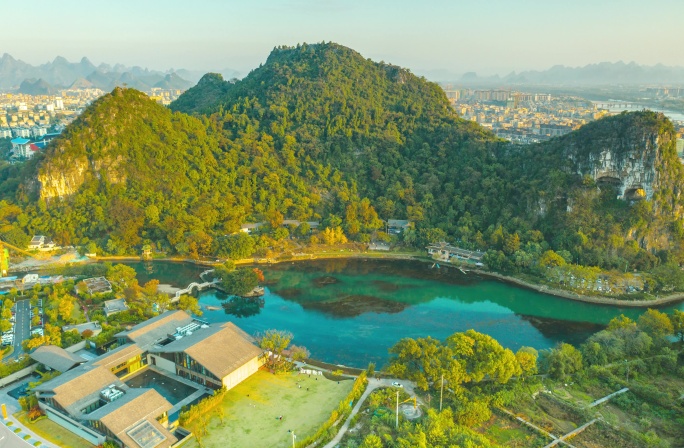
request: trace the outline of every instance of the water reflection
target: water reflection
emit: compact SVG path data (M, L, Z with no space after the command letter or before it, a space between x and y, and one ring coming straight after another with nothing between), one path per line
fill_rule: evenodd
M239 318L245 318L257 315L259 314L264 306L264 300L260 298L246 298L233 296L223 302L222 306L226 314L232 315Z

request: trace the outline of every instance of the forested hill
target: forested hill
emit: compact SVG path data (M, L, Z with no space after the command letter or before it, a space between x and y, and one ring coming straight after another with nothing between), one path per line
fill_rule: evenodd
M197 85L187 90L175 101L170 106L171 110L176 111L180 111L189 114L211 111L220 103L230 88L231 84L223 79L222 74L212 73L208 73L201 78Z
M399 67L367 60L354 51L333 43L275 48L266 63L241 80L230 84L211 74L171 105L173 110L199 114L194 117L159 106L137 91L117 89L92 105L38 161L0 171L0 194L21 204L24 212L7 217L5 227L11 235L49 234L64 244L94 243L108 253L136 252L145 241L179 254L220 252L224 237L246 222L269 221L272 237L283 238L274 231L283 219L321 220L323 227L340 227L351 240L363 241L384 237L380 219L410 219L416 228L404 234L403 243L418 246L445 239L467 247L493 250L490 261L506 270L530 267L549 247L559 251L567 259L594 265L648 268L682 254L681 188L684 176L675 152L672 125L663 116L646 111L599 120L567 136L540 145L516 146L500 141L486 129L456 117L439 87ZM270 247L274 243L261 239L260 244Z

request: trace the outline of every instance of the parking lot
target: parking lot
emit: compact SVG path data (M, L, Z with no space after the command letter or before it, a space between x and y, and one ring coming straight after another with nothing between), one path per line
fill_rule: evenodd
M15 305L15 309L14 342L14 352L12 357L17 358L21 356L24 352L22 345L23 341L31 337L31 309L30 300L26 299L24 300L18 300Z

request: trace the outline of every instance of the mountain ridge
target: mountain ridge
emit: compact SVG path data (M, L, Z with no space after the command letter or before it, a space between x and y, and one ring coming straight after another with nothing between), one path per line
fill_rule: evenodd
M384 228L381 219L408 219L416 226L403 237L405 243L420 246L449 238L466 247L491 250L491 264L503 263L503 271L523 268L526 257L537 257L550 248L596 266L648 268L659 264L657 253L682 258L682 188L684 173L674 149L673 126L662 114L638 112L598 120L568 135L543 144L520 147L502 141L477 124L460 119L449 106L443 90L401 67L367 60L357 52L334 43L276 47L265 63L238 82L228 83L217 75L208 75L167 110L129 89L116 89L95 103L22 173L9 174L0 194L10 194L27 208L27 233L56 234L55 229L34 223L44 206L60 221L104 223L96 225L77 225L56 237L73 244L91 240L109 253L128 253L142 241L153 241L159 248L185 254L200 240L207 244L205 253L220 253L223 236L246 222L269 221L275 230L282 219L323 220L323 226L341 227L350 239L364 243ZM129 224L118 221L120 216L130 216Z

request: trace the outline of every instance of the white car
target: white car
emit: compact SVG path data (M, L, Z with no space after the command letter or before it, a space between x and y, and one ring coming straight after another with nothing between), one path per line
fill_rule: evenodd
M403 385L401 383L394 381L396 382L392 382L392 386L400 388L403 388Z

